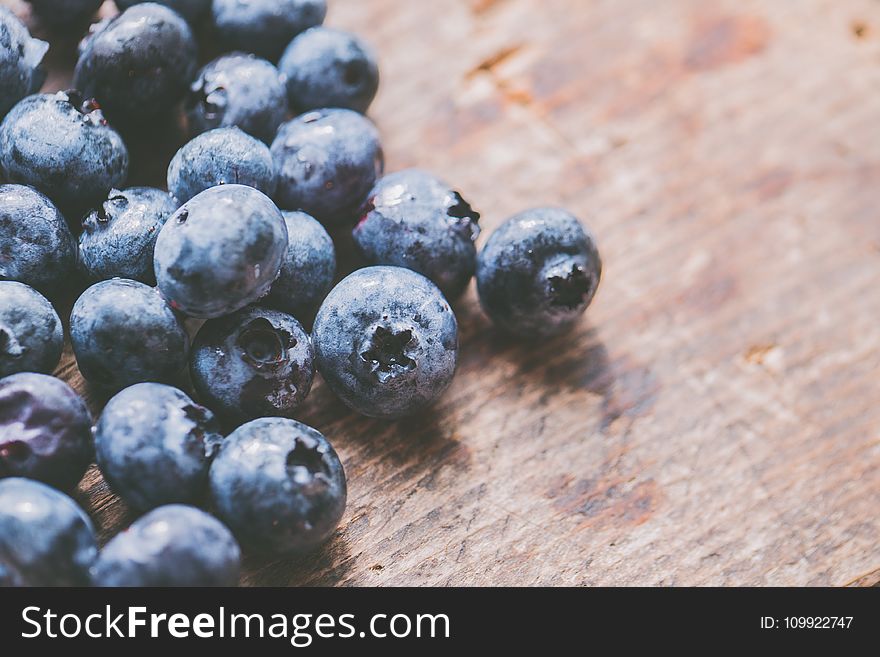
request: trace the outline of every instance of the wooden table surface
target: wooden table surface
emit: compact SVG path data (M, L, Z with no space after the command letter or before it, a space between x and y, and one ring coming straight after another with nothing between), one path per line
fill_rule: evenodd
M461 330L460 371L449 392L429 414L392 424L356 417L319 381L300 418L327 434L345 463L350 489L349 506L338 532L324 549L306 558L266 563L248 559L243 583L253 585L868 585L880 582L880 95L880 3L875 0L665 0L439 0L332 0L327 24L355 30L374 45L381 58L382 89L370 113L382 132L389 171L417 165L448 178L483 214L484 236L514 211L541 204L566 205L595 230L606 265L601 289L582 326L568 336L535 344L522 344L498 334L479 310L473 286L456 306ZM77 491L106 539L133 518L92 469ZM133 145L133 183L162 184L164 168L183 136L172 134L155 145ZM70 43L54 47L47 90L66 87L72 54ZM81 381L68 347L59 373L100 408L100 399Z

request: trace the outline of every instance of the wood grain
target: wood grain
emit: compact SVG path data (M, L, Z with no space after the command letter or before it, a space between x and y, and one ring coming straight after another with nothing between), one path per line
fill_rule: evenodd
M250 560L242 583L253 585L871 585L880 582L880 294L880 213L876 197L880 178L880 4L874 0L802 0L794 2L667 0L445 0L434 2L331 0L330 24L359 31L381 56L383 86L371 114L381 128L390 171L417 164L450 179L483 214L485 232L522 207L565 204L597 232L606 266L602 288L580 329L561 339L524 345L497 334L480 312L472 287L456 307L462 330L461 368L448 396L429 414L391 425L355 417L319 383L301 417L327 435L343 457L350 483L350 504L338 533L325 549L307 558L266 563ZM78 491L106 539L132 518L92 470ZM163 144L135 148L135 181L157 184L180 137L173 133ZM64 87L70 66L58 51L48 88ZM88 395L68 350L58 373Z

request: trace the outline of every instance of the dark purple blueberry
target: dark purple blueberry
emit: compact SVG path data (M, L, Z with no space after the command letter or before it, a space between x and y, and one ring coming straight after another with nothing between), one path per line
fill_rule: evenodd
M51 29L61 32L87 25L103 3L103 0L27 0L40 22ZM117 4L122 4L121 0L117 0Z
M92 459L91 417L83 400L64 381L47 375L27 372L16 374L0 379L0 477L26 477L39 480L62 489L72 488L79 482Z
M24 284L10 281L0 281L0 377L20 372L32 372L51 373L60 361L63 345L63 331L61 321L51 303L34 289Z

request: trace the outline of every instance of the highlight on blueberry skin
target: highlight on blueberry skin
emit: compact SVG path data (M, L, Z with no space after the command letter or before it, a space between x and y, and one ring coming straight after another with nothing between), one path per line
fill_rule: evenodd
M0 379L0 477L29 477L62 489L70 489L78 484L92 459L91 416L84 402L69 385L54 377L39 373L23 372Z
M224 50L235 50L252 53L276 62L288 44L297 34L311 27L320 25L326 16L327 8L325 0L249 0L245 2L238 0L212 0L213 33Z
M138 124L170 113L183 97L193 77L196 67L197 48L189 24L175 11L154 2L133 5L89 35L83 42L74 73L74 85L88 97L96 98L109 117L123 124Z
M29 479L16 477L0 480L0 587L73 586L87 586L90 582L89 570L98 554L93 526L85 512L68 496L42 483Z
M264 556L278 557L307 552L316 549L333 534L345 510L347 491L344 469L334 449L322 434L307 425L285 418L262 418L243 425L227 437L210 470L210 486L216 513L233 532L244 548Z
M345 31L322 27L314 27L302 33L291 41L279 62L279 69L286 77L286 86L289 105L295 111L300 112L329 107L347 108L365 114L376 94L379 86L379 68L371 48L355 35Z
M36 93L45 80L46 74L40 65L50 45L44 41L31 37L27 27L6 7L0 6L0 120L19 101L30 94Z
M238 584L240 568L240 549L232 534L219 520L195 507L182 505L168 505L157 508L137 520L126 530L117 535L103 548L91 569L92 585L103 587L228 587Z
M482 307L496 325L513 334L528 338L553 336L568 330L578 321L593 299L601 277L602 264L594 238L575 217L565 210L554 208L538 208L521 213L509 219L491 235L479 256L477 272L478 291Z
M27 284L47 296L54 298L67 289L76 266L76 244L65 219L49 198L31 187L14 184L0 185L0 280L11 280Z
M379 180L371 191L352 234L358 251L368 264L406 267L425 275L437 285L448 299L455 299L463 292L475 271L477 254L475 242L480 233L479 220L480 214L446 183L429 173L415 168L389 174Z
M85 26L97 12L104 0L26 0L31 6L33 13L43 25L60 32L67 28ZM121 0L117 0L118 7L124 4Z
M185 18L191 24L195 24L196 21L206 15L211 5L211 0L116 0L115 4L121 12L137 4L148 2L154 2L158 4L164 5L175 11Z
M384 158L377 129L369 119L353 111L344 109L323 109L306 113L282 125L271 147L278 177L276 199L282 209L303 210L328 226L345 222L353 219L374 183L384 170Z
M79 237L78 264L81 270L92 281L106 280L115 277L126 278L154 285L153 251L160 230L169 217L178 207L170 195L161 190L148 187L132 187L124 190L111 190L107 198L87 215L82 222L82 231Z
M30 185L46 195L63 211L72 217L104 199L111 189L122 187L127 177L129 157L121 136L107 123L98 104L88 96L72 90L63 92L29 96L13 107L0 126L0 169L8 182Z
M294 317L281 312L252 306L231 315L207 321L199 331L193 343L190 368L191 379L199 399L225 417L242 421L268 416L291 417L309 394L314 376L314 353L308 334Z
M59 362L63 347L63 329L59 316L49 301L33 288L21 283L10 281L0 281L0 377L20 372L51 373Z
M133 280L115 278L90 286L75 302L70 317L70 338L80 372L88 382L116 391L135 383L149 381L165 382L171 380L183 370L187 362L189 351L189 339L183 324L155 288Z
M238 184L250 186L270 196L275 192L276 176L272 157L267 145L235 127L212 130L199 135L179 149L171 161L167 173L168 190L180 205L206 189L225 184Z
M231 53L218 58L203 67L192 84L184 101L184 105L189 131L192 136L217 128L226 127L236 127L266 143L271 143L279 127L286 117L288 108L286 87L278 69L268 61L247 53Z
M269 198L254 188L241 185L222 185L202 192L178 209L161 230L154 253L154 267L158 286L166 300L176 309L190 316L207 319L229 314L265 296L279 274L288 243L287 228L280 211Z
M458 348L457 322L454 313L438 288L425 277L408 269L382 266L359 269L344 279L330 292L318 312L312 333L318 368L328 385L347 406L364 415L385 419L395 419L412 414L433 404L450 385L455 371Z
M288 247L280 273L269 294L261 303L267 306L290 314L306 322L311 321L318 307L332 287L336 271L336 258L333 240L322 224L306 213L297 211L284 211L283 215L289 235Z
M218 424L211 411L197 404L178 388L158 383L141 383L126 388L109 400L96 424L94 434L96 458L100 470L114 492L135 510L144 511L166 504L177 503L197 504L201 502L207 490L207 477L210 464L223 438Z

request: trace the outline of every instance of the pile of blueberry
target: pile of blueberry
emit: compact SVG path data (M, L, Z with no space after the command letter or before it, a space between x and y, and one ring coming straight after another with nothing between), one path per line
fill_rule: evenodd
M504 222L477 254L478 212L443 180L415 168L385 175L379 132L365 114L378 89L378 67L371 51L357 36L323 26L325 0L116 0L120 14L91 26L80 46L72 91L38 94L45 77L39 66L49 44L32 37L21 20L0 6L0 288L0 585L229 585L237 583L241 547L275 558L315 549L334 532L346 506L346 479L340 459L322 433L292 419L309 393L316 369L344 404L362 415L391 420L414 414L434 403L453 381L458 349L457 321L451 305L476 275L481 306L497 326L523 338L554 336L572 326L590 303L600 280L601 263L593 238L570 213L554 208L531 209ZM169 162L167 190L125 186L129 164L126 140L169 114L180 107L191 138ZM94 460L111 488L141 517L98 552L90 519L68 495ZM53 304L80 291L69 320L69 336L80 371L89 384L112 395L94 427L85 403L67 384L51 376L63 349L63 327ZM84 31L102 0L29 0L34 14L49 30ZM328 228L340 239L352 239L363 266L336 283L336 256ZM224 54L197 70L199 51L194 30ZM192 340L185 319L205 320Z

